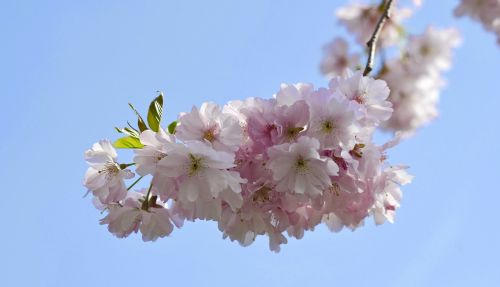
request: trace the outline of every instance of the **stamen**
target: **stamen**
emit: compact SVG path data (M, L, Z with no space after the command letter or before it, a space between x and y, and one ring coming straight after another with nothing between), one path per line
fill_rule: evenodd
M254 193L252 198L253 202L264 203L264 202L268 202L270 198L270 194L269 194L272 190L272 189L266 186L264 186L258 190Z
M213 129L210 129L206 131L205 132L203 136L203 139L208 140L206 141L213 142L215 140L215 136L214 131Z
M296 166L296 170L300 172L304 172L307 171L308 167L307 164L307 160L306 160L301 156L300 155L297 159L295 166Z
M355 144L354 148L349 152L352 156L354 156L360 158L364 155L363 154L362 148L366 147L365 146L364 144L358 143L360 144Z
M340 186L336 183L332 183L332 184L329 189L329 191L333 193L334 195L339 196L340 196Z
M335 126L332 121L328 120L326 120L321 124L321 128L322 132L326 133L328 134L332 132L335 127Z
M203 167L202 162L202 158L196 157L192 154L189 154L189 157L191 161L190 163L188 175L191 176L195 174Z
M357 95L354 99L357 103L362 104L366 103L365 102L364 96L362 93L361 95Z
M159 161L167 156L167 154L162 152L156 152L155 155L157 161Z
M289 140L295 140L300 132L305 129L302 127L288 127L286 131L286 135Z
M103 168L97 172L100 174L104 173L106 178L106 180L110 180L113 176L115 176L119 173L120 169L119 165L115 162L113 161L109 161L105 163L104 168Z

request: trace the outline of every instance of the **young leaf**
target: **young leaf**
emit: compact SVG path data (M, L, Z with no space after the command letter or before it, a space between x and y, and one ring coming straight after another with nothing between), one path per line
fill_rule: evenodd
M139 132L136 130L132 128L126 127L121 129L117 127L115 127L116 131L120 133L126 134L130 136L135 138L139 138Z
M140 142L138 138L132 137L128 136L130 137L123 137L115 141L113 145L114 145L115 148L141 148L145 146Z
M176 121L174 121L168 125L168 130L170 134L175 134L176 127L178 124L178 122Z
M131 103L129 103L130 108L133 110L138 117L138 126L140 131L142 132L148 129L143 119L139 113Z
M131 123L127 121L127 125L132 129L136 131L137 133L141 133L139 131L130 124Z
M129 135L136 138L139 138L139 133L134 129L128 128L130 127L125 127L123 130Z
M160 92L160 95L153 100L150 104L148 112L147 119L150 129L156 132L158 132L159 129L162 116L163 108L163 93Z

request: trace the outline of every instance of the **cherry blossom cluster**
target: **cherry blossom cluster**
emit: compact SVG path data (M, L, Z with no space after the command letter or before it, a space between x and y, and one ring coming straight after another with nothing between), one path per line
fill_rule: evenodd
M278 92L270 99L252 98L230 102L223 106L208 102L181 115L167 130L155 126L155 117L162 113L151 114L154 129L147 128L140 117L139 130L130 127L124 130L131 136L114 143L116 147L131 147L134 151L133 163L120 163L112 143L102 139L84 154L89 166L83 182L93 196L94 205L107 214L101 221L116 237L124 237L140 231L144 241L152 241L170 234L175 227L180 228L185 221L207 220L216 221L223 236L244 246L250 245L258 235L268 235L270 250L277 251L291 237L302 238L305 232L323 223L335 232L345 228L354 229L362 225L367 217L373 217L376 224L393 221L402 196L401 186L412 181L404 166L392 166L388 164L386 150L398 143L396 139L381 146L374 144L372 138L375 130L392 116L392 104L388 101L389 89L385 81L363 76L359 71L332 78L328 88L315 89L311 84L283 84ZM151 178L149 187L133 191L133 187L144 177ZM127 188L125 181L132 180L136 173L138 178ZM160 106L157 101L151 107Z
M393 104L394 112L391 118L382 126L386 129L410 133L434 119L438 114L437 106L440 96L440 92L446 83L442 76L442 72L450 68L452 57L452 49L460 43L460 37L457 30L452 28L446 29L437 29L430 26L422 35L410 35L402 51L402 57L388 60L380 74L380 78L384 79L392 89L389 99Z
M500 46L500 0L462 0L459 5L455 8L454 13L456 17L468 16L473 19L480 22L482 24L483 28L496 34L497 38L497 42Z
M407 8L401 9L395 6L390 17L382 28L378 42L378 53L382 55L382 67L375 76L386 81L392 90L388 99L393 105L394 111L391 118L382 124L382 128L407 135L413 134L417 129L433 120L438 115L437 106L441 90L446 84L441 74L451 66L452 51L460 42L460 37L456 29L439 29L432 27L427 28L425 32L419 35L406 33L401 22L412 14L412 10ZM338 9L337 15L340 24L344 25L355 37L357 44L364 48L374 29L366 28L375 26L382 13L384 1L382 5L354 4ZM361 69L359 54L350 52L348 42L342 38L336 38L324 47L324 57L321 64L321 72L330 78L339 75L343 75L351 69ZM395 49L399 53L394 53Z

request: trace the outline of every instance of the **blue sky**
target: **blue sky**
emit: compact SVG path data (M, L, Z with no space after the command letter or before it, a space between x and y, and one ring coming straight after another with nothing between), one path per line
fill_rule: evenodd
M485 33L478 24L465 19L455 20L450 14L457 1L424 1L424 6L408 24L409 31L420 32L429 24L445 27L454 24L461 29L465 42L456 52L453 69L447 73L448 86L442 94L439 119L389 153L391 162L408 164L416 178L412 184L404 188L404 198L395 224L376 227L369 220L364 228L332 234L324 226L306 234L302 240L290 240L278 255L270 252L265 238L246 248L222 238L214 222L189 223L168 238L152 243L143 243L138 235L122 240L113 237L97 221L102 217L83 196L82 178L86 168L82 152L100 138L118 138L113 128L134 118L126 104L131 101L143 111L159 89L165 91L167 120L173 120L178 113L206 101L224 102L251 96L270 97L282 82L310 82L321 86L327 83L318 70L322 45L336 35L345 35L345 31L335 25L333 10L346 1L255 0L251 1L0 1L0 92L3 133L0 149L4 223L0 240L0 286L133 286L153 284L192 286L200 285L237 286L324 286L494 286L499 284L500 236L497 207L500 196L498 184L500 155L498 147L500 93L498 89L500 52L493 35Z

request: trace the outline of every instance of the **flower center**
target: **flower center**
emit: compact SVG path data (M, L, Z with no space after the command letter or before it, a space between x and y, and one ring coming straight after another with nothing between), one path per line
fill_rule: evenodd
M357 95L354 99L357 103L362 104L364 104L366 102L365 95L364 93L362 94Z
M354 147L349 153L353 156L360 158L363 156L363 152L362 150L365 146L365 144L359 143L357 145L356 143Z
M340 196L340 190L341 190L339 185L336 183L331 183L333 184L329 187L329 191L333 193L336 196Z
M430 47L427 45L422 45L420 48L420 54L424 55L425 56L429 55L431 51Z
M258 190L254 193L252 198L253 202L262 203L269 201L270 197L270 194L269 194L272 189L266 186L264 186Z
M215 140L215 136L214 131L213 129L210 129L206 131L205 132L203 136L203 139L208 140L206 141L213 142Z
M307 170L307 160L305 159L301 156L299 156L296 161L296 162L295 166L297 171L303 172Z
M332 132L335 127L332 121L326 120L328 121L324 121L321 125L321 131L328 134Z
M343 56L339 58L338 59L337 63L340 67L345 68L346 68L348 64L348 61L345 56L344 58Z
M189 154L190 162L189 169L189 173L188 171L189 176L195 175L203 166L202 163L202 158L194 156L193 154Z
M108 161L101 170L98 171L99 175L100 174L104 173L106 177L107 180L111 179L112 177L117 175L119 173L120 169L119 165L116 162Z
M159 161L167 156L167 154L162 152L158 152L156 153L155 154L156 160Z
M286 137L290 140L295 140L300 132L305 129L302 127L288 127L286 130Z

